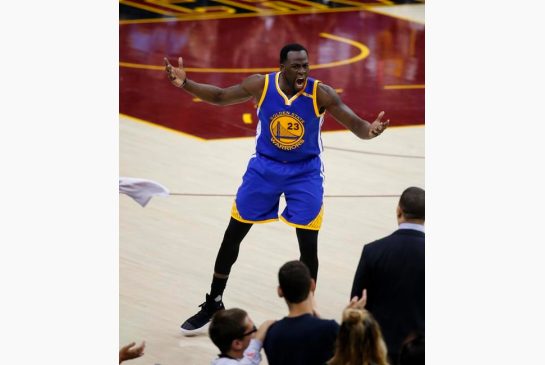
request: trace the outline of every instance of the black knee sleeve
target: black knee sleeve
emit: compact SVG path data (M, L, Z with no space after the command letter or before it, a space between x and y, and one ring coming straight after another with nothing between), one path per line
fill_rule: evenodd
M228 227L225 232L224 237L217 255L215 263L214 270L217 273L225 275L229 275L232 266L237 259L239 251L240 244L252 226L252 224L240 222L231 217Z
M311 277L315 280L317 280L318 265L319 265L317 252L318 234L319 231L315 230L311 230L299 228L296 228L296 232L298 240L300 252L300 261L306 264L310 271Z

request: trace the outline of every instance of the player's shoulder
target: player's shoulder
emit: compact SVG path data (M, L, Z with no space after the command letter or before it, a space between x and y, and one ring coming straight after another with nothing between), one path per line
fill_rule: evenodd
M260 83L264 83L264 82L266 75L260 74L253 74L249 76L243 81L246 83L256 84Z
M262 91L265 84L265 75L259 74L253 74L244 79L241 84L243 88L247 90L256 97L261 94Z
M338 103L339 97L335 89L328 85L319 81L317 89L317 97L319 105L327 107L329 105Z
M253 74L247 77L250 79L255 79L264 80L267 75L263 74Z
M325 91L334 90L332 87L319 80L315 80L317 83L318 81L318 89L321 90Z
M332 96L337 95L337 94L334 88L320 81L318 84L317 91L320 95L321 94L325 96Z

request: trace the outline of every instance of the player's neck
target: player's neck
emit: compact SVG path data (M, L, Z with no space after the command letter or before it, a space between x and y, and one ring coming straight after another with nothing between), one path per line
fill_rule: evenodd
M280 73L279 82L279 86L283 93L289 98L291 98L296 93L294 88L292 88L286 80L283 74L284 73Z

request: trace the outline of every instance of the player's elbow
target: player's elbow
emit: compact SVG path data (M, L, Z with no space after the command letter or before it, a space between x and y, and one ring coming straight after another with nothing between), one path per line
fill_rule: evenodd
M209 100L210 103L221 106L221 105L225 105L226 102L224 96L223 90L219 89L220 90L216 90L213 94L211 100Z

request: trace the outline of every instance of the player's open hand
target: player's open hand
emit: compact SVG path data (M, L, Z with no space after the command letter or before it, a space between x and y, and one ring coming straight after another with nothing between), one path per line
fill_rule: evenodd
M389 119L383 122L381 120L384 114L384 111L381 111L376 119L371 125L371 127L369 133L369 138L373 138L378 136L379 135L388 127L389 123Z
M168 59L164 56L165 70L169 79L173 85L177 87L181 87L185 84L186 80L186 73L183 67L183 61L182 56L178 58L179 67L173 67L170 63Z

